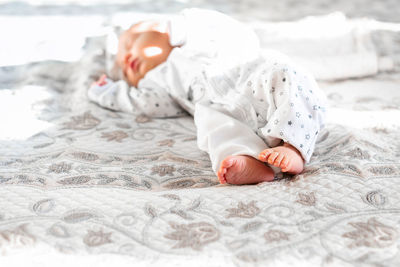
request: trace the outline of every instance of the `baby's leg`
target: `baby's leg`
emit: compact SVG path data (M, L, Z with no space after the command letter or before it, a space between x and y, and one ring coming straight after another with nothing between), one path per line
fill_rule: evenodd
M226 183L239 185L242 184L253 184L266 181L272 181L274 178L274 173L272 169L268 166L260 161L250 156L229 156L222 161L222 162L219 170L217 174L219 180L222 184Z
M266 162L274 166L281 168L283 172L287 172L293 174L298 174L303 171L304 165L304 161L299 151L294 147L287 143L282 144L284 145L267 149L263 151L259 154L259 159L264 162Z

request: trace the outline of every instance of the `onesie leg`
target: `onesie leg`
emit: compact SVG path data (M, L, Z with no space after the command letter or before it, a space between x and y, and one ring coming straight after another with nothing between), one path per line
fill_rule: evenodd
M222 161L221 166L217 174L218 177L221 184L227 183L239 185L244 184L255 184L260 182L271 181L274 179L274 171L268 166L256 159L250 156L229 156Z
M264 151L265 158L259 158L265 162L272 163L284 171L295 174L301 172L303 163L301 159L296 152L300 152L301 156L305 162L309 162L314 150L316 140L325 120L325 96L311 75L297 67L295 68L289 64L278 64L269 76L269 82L262 86L258 86L256 90L260 95L264 94L266 98L265 102L269 103L266 113L261 110L260 115L265 119L266 123L258 132L263 138L267 145L274 149ZM293 152L285 147L279 147L279 143L283 141L290 144L296 148ZM292 167L288 166L282 166L289 164L294 164ZM285 163L290 159L291 163Z
M275 173L271 168L262 162L256 159L260 151L268 148L264 141L248 126L240 121L220 111L214 106L208 106L197 103L194 117L197 128L197 141L199 148L209 153L213 169L217 175L221 183L242 184L247 184L256 183L264 181L273 181Z
M294 147L287 143L284 143L284 145L271 148L263 150L259 155L259 160L265 162L282 169L282 172L287 172L293 174L299 174L303 170L304 166L304 162L302 157L299 151Z

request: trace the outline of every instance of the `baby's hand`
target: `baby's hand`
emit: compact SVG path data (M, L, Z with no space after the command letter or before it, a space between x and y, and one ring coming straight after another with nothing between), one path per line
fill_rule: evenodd
M106 94L112 90L114 84L112 80L108 79L106 75L104 74L95 82L93 82L89 88L88 93L89 99L90 99L95 102L98 102L101 95Z
M95 82L93 82L91 86L97 85L98 86L102 86L106 84L107 84L106 78L107 78L106 74L104 74Z

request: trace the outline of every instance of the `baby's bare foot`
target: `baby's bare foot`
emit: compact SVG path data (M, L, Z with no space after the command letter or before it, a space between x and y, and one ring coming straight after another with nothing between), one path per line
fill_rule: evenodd
M249 156L230 156L225 158L222 163L217 175L221 184L227 183L240 185L241 184L253 184L266 181L272 181L274 178L274 173L272 169L268 166L254 158Z
M301 173L304 167L304 162L302 157L299 151L294 147L286 143L282 146L275 147L264 150L259 154L259 158L261 161L269 163L271 165L281 168L282 172L287 172L293 174L297 174Z

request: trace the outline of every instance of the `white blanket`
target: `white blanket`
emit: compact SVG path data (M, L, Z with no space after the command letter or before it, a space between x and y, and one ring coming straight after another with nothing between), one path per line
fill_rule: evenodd
M323 16L307 17L298 21L274 23L254 23L253 26L261 41L261 46L265 49L275 49L279 50L309 69L315 76L318 80L334 80L373 75L381 71L391 70L393 67L393 62L388 58L379 58L371 39L372 25L372 20L363 19L355 20L348 20L343 13L337 12Z

